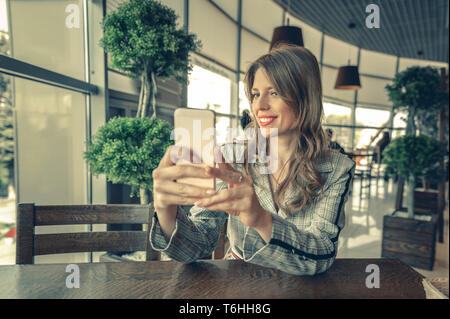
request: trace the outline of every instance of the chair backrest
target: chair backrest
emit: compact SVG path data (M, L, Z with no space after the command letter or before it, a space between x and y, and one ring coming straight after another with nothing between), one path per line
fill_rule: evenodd
M147 260L158 259L157 254L149 245L148 231L116 231L46 234L35 234L35 226L94 224L150 224L154 212L152 204L148 205L63 205L41 206L30 204L19 204L17 212L16 264L34 264L34 256L38 255L70 253L104 251L113 252L122 252L145 251Z

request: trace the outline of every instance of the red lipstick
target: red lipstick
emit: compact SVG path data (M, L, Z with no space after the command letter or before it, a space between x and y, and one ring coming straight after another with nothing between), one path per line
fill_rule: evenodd
M274 116L262 115L263 116L258 116L260 126L264 127L265 126L270 125L277 117L278 116Z

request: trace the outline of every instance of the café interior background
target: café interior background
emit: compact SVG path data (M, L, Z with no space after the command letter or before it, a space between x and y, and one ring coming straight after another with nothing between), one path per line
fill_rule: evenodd
M64 85L17 73L0 71L0 88L2 179L0 203L0 264L14 264L16 208L17 203L34 203L39 205L70 204L104 204L137 203L138 199L129 197L129 186L107 182L104 177L91 177L81 153L86 149L85 141L110 118L117 116L135 117L140 84L109 65L109 58L98 44L102 34L100 22L104 14L116 9L124 1L114 0L97 1L69 0L47 1L0 0L0 54L70 78ZM193 69L189 76L189 84L184 86L174 80L158 81L157 109L160 117L173 124L173 111L178 107L207 108L216 111L217 140L222 143L227 136L219 134L229 127L240 128L239 114L250 107L244 93L243 77L249 63L268 51L274 28L287 23L301 28L305 47L314 53L320 64L322 76L326 127L333 129L334 139L347 151L364 148L381 129L389 130L391 139L405 134L404 112L394 113L385 88L397 73L415 65L448 69L448 44L410 39L410 47L401 47L402 52L394 52L392 45L399 41L394 21L387 21L382 1L377 1L380 5L380 28L368 29L365 25L366 11L352 12L353 20L336 23L339 18L333 8L307 17L296 14L287 1L257 0L162 0L178 14L178 25L197 35L204 47L191 54ZM386 180L371 181L370 196L360 196L358 180L354 181L352 193L346 205L347 224L341 235L338 256L351 258L380 257L383 216L393 212L397 183L392 179ZM361 84L360 90L338 90L334 87L339 67L350 64L358 66ZM444 243L437 243L434 272L448 277L448 194L446 198ZM448 9L441 10L442 1L436 1L435 10L447 22L437 26L430 24L429 31L448 36ZM82 261L90 260L88 254L38 257L35 262ZM92 84L99 89L97 93L71 87L74 82ZM419 28L412 17L406 21L397 21L399 27ZM84 231L85 227L65 226L66 231ZM391 28L389 37L380 34L387 27ZM327 13L331 25L323 25ZM61 227L44 230L49 232L60 231ZM333 6L343 5L344 1L335 1ZM344 29L351 21L356 27Z

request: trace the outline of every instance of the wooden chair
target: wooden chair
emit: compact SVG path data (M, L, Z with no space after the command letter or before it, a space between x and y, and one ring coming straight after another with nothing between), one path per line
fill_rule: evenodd
M35 234L35 226L60 225L99 224L150 224L154 211L152 205L66 205L40 206L32 204L19 204L17 214L16 264L33 264L35 255L104 251L111 252L123 252L146 251L146 260L160 260L160 254L152 249L148 237L148 231L114 231L47 234Z
M373 153L368 149L361 153L366 153L361 160L356 164L355 170L354 177L360 179L360 188L359 192L360 198L362 198L363 190L367 189L368 198L370 198L370 192L372 176L373 161Z

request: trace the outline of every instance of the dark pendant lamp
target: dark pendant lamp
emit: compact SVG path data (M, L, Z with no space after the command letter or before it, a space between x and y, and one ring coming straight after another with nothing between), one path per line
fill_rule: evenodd
M288 26L281 26L274 29L272 40L270 44L270 50L275 46L278 44L283 43L287 43L300 46L304 46L302 34L302 30L298 27L292 26L286 25Z
M283 19L283 26L277 27L274 30L271 43L270 42L270 47L269 51L277 45L282 43L286 43L303 47L304 45L302 33L302 30L298 27L293 26L289 26L289 18L288 16L286 26ZM289 14L290 10L291 0L288 0L288 5L287 10L283 12Z
M349 56L348 65L340 67L338 71L338 74L335 85L335 89L348 90L357 90L361 88L360 79L358 70L358 66L350 66L350 48L349 46ZM356 26L356 23L349 23L348 27L353 30Z
M356 90L361 88L360 80L359 76L358 67L356 66L346 65L348 66L343 66L339 68L338 74L335 86L335 89L350 90Z

